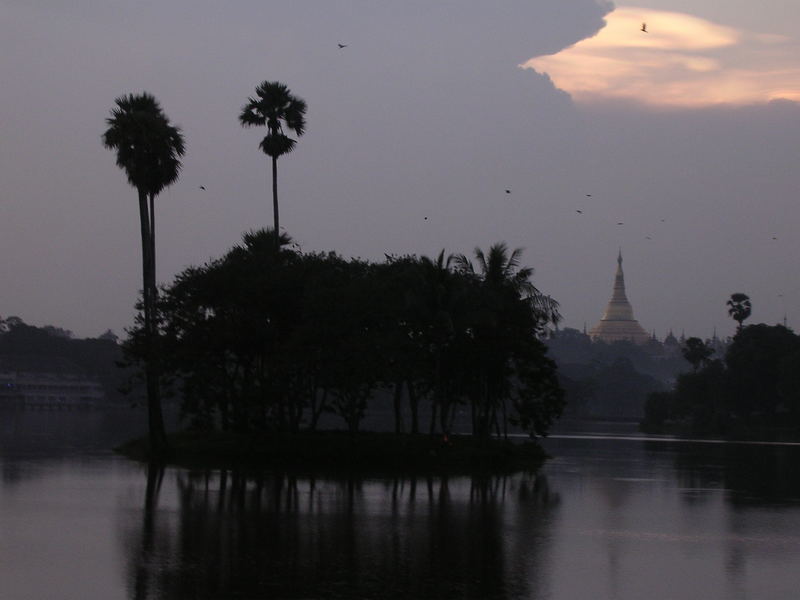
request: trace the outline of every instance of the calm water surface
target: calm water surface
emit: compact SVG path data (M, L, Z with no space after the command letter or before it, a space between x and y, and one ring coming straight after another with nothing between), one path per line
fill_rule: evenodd
M715 444L643 438L627 426L599 424L591 431L565 431L545 442L554 457L539 473L489 478L315 478L296 473L269 474L171 469L158 473L113 456L106 449L142 423L124 411L112 414L0 413L0 598L9 600L191 598L409 598L673 599L794 599L800 594L800 446Z

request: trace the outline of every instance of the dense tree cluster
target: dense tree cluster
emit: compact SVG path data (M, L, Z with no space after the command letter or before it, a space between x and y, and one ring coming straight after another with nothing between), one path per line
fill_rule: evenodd
M710 353L697 342L685 348L686 359L691 361L695 369L678 377L674 390L652 394L646 405L643 427L648 431L658 432L673 428L694 433L738 436L779 434L783 431L797 433L800 423L800 337L784 326L759 324L743 327L735 336L723 360L709 359Z
M519 251L509 252L503 243L495 245L485 254L476 249L475 264L464 255L446 258L443 251L436 259L412 256L390 257L379 263L341 257L334 253L302 253L284 236L276 249L271 229L245 234L243 242L220 259L184 271L161 293L158 307L160 367L182 394L183 410L195 426L233 431L295 431L315 428L325 411L339 415L350 432L357 432L377 389L393 389L396 431L451 433L457 409L470 414L473 434L484 436L505 431L510 423L536 435L544 435L564 406L554 364L539 338L546 326L559 319L557 303L531 285L532 269L519 267ZM126 347L130 355L144 357L140 333L134 332Z
M314 429L326 410L341 416L351 433L358 430L377 388L394 388L396 430L405 429L400 400L408 398L411 433L420 431L420 406L426 406L430 430L450 434L457 410L467 406L474 433L481 437L507 430L509 422L534 434L544 434L564 404L554 367L537 335L559 318L557 303L531 285L532 269L518 267L520 250L509 253L504 244L494 245L487 254L475 250L476 266L464 255L439 258L389 257L381 264L345 259L335 254L304 254L290 249L280 234L277 188L277 159L291 151L297 143L286 132L301 136L305 130L306 103L278 81L263 81L238 115L242 126L266 126L267 133L259 146L272 162L273 229L247 234L244 243L219 260L182 272L160 298L156 286L155 197L178 178L185 149L182 131L171 124L155 98L147 93L118 97L102 139L138 192L142 245L143 283L140 317L126 346L128 358L141 364L147 391L151 454L155 456L170 454L161 411L161 383L173 383L181 389L185 412L196 425L233 431Z

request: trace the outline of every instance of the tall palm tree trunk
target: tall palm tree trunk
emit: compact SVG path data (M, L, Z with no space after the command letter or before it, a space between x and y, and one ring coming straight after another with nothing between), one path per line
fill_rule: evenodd
M149 241L150 253L149 257L150 261L149 270L151 299L151 324L155 330L155 315L152 311L155 310L155 304L157 292L156 279L156 266L155 223L154 194L150 193L149 198Z
M274 225L274 232L276 248L280 250L280 236L279 213L277 179L277 156L272 156L272 183L273 203Z
M411 415L411 434L419 434L418 398L412 381L409 378L406 382L409 398L409 404Z
M144 325L146 354L145 374L148 411L149 436L151 453L156 456L165 453L167 445L160 399L159 380L159 374L155 349L155 328L154 324L155 292L154 236L152 215L153 197L150 197L150 211L148 210L147 195L143 190L139 190L140 223L142 242Z
M404 430L401 406L404 380L402 378L398 378L395 382L394 390L393 403L395 422L395 433L399 434Z

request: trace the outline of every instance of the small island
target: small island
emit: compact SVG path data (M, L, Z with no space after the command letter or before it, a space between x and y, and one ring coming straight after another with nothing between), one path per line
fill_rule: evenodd
M521 249L510 251L503 242L474 252L474 261L463 254L385 256L382 262L343 257L334 252L304 252L279 225L277 160L292 151L305 131L307 103L279 81L263 81L239 112L241 126L267 128L259 147L271 164L273 228L250 231L225 256L179 273L171 284L160 288L156 283L155 197L178 179L186 146L181 129L173 125L154 96L146 92L117 97L102 138L138 195L142 248L142 293L139 318L123 348L128 366L139 371L146 390L149 425L148 443L126 445L123 452L152 460L222 460L313 465L499 465L505 468L533 452L541 460L534 442L517 447L507 441L510 426L533 437L544 435L565 404L555 367L540 336L560 319L557 302L532 285L533 269L520 266ZM360 430L370 404L380 391L393 395L394 435L366 434ZM188 432L167 438L161 399L167 394L178 398ZM320 420L331 414L341 419L347 435L321 431ZM453 436L457 414L468 415L470 437Z
M545 455L535 438L546 435L565 404L555 365L539 335L559 318L557 303L531 285L531 269L519 267L521 250L510 251L501 242L473 256L441 254L437 257L389 256L380 262L344 258L335 253L303 253L285 233L276 248L271 229L245 233L242 242L220 258L182 272L158 295L156 356L160 391L178 400L185 430L153 444L153 437L121 446L120 453L139 459L201 465L291 467L309 470L449 471L537 469ZM143 373L151 359L142 322L122 346L129 366ZM379 422L378 431L364 431Z

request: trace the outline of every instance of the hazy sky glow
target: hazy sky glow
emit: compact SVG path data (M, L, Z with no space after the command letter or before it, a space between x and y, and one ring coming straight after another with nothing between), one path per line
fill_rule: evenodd
M592 0L404 0L237 0L225 3L202 0L74 0L0 0L0 277L4 283L0 315L17 315L34 324L52 323L88 336L130 325L141 274L136 195L99 141L111 105L119 94L147 90L186 133L187 153L181 179L157 200L159 280L168 281L183 268L223 254L248 230L271 223L267 161L257 148L262 132L242 130L235 117L261 80L281 80L308 102L308 129L293 153L278 162L282 225L305 248L381 260L386 253L468 252L501 240L525 250L523 261L536 269L535 284L561 302L567 326L592 326L601 316L611 292L617 249L623 247L629 296L641 325L662 337L669 328L701 336L733 333L723 304L732 291L751 294L754 321L800 320L799 223L800 106L796 101L798 41L793 25L800 17L800 7L776 0L756 4L730 0L638 0L641 10ZM637 31L641 21L648 21L648 35Z
M598 99L628 99L656 106L698 107L722 103L749 104L779 99L800 100L800 65L797 60L800 50L797 41L785 35L756 33L724 26L689 14L634 7L619 7L605 17L607 24L598 34L556 54L531 59L525 66L547 73L558 87L570 93L577 101L588 102ZM642 23L647 23L647 33L639 31Z

